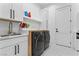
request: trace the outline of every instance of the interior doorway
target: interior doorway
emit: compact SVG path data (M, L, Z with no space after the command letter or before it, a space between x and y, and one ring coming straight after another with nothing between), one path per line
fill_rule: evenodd
M71 7L70 6L66 6L61 8L56 9L56 12L55 17L56 15L55 20L55 28L56 30L55 34L56 44L68 47L72 46L71 45Z

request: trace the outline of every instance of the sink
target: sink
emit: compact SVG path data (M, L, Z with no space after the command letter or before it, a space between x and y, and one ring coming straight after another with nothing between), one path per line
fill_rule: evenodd
M15 33L11 34L1 35L1 37L11 36L18 35L22 35L19 33Z
M1 35L1 37L5 37L10 35Z

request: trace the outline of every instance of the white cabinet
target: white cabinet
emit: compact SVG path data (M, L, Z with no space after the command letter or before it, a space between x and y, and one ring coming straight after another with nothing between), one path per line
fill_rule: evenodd
M28 54L28 40L23 40L24 39L29 39L26 37L21 37L16 39L21 39L24 41L21 41L16 44L16 49L17 47L16 51L17 49L16 53L18 54L15 55L20 56L27 56Z
M19 49L18 53L19 51L18 56L28 56L28 47L26 41L22 41L24 42L20 42L18 45L18 51Z
M0 3L0 18L7 19L9 19L21 21L23 18L23 10L22 6L23 8L22 3Z
M28 38L25 36L21 36L23 37L17 37L6 40L0 41L0 56L27 56L28 54Z
M22 3L16 3L12 4L13 17L13 19L17 20L21 20L19 21L23 20L23 8Z
M0 49L0 56L10 56L15 55L14 49L15 51L14 46L8 46L10 47L5 47Z
M11 8L13 6L9 3L0 3L0 18L10 19L11 17L11 10L12 12Z

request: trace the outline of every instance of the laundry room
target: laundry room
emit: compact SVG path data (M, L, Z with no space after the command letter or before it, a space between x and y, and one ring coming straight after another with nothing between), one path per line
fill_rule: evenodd
M79 3L0 3L0 56L79 56L79 39L78 41L79 37Z

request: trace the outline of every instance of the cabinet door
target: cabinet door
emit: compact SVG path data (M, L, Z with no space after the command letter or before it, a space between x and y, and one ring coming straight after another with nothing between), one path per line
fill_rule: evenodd
M14 50L15 52L14 46L8 46L10 47L5 47L0 49L0 56L11 56L15 55L15 54Z
M0 18L6 18L10 19L11 15L10 16L11 12L11 8L13 6L9 3L0 3Z
M18 55L21 56L28 56L28 46L26 45L28 45L27 41L22 41L24 42L20 42L19 45L18 49L19 51Z
M14 15L13 14L13 19L18 20L22 20L23 18L23 12L22 3L14 3L12 6L13 11Z

